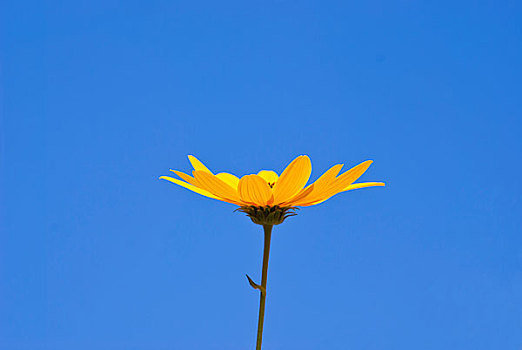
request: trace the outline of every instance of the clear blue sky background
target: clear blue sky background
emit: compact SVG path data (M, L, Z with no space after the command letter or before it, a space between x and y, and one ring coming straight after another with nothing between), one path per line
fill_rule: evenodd
M297 154L309 154L313 163L313 179L336 162L351 166L369 158L376 161L361 180L384 180L388 186L344 193L319 206L305 209L274 230L264 344L267 350L364 349L371 350L522 349L522 164L522 70L522 9L519 1L435 1L291 2L285 1L237 2L105 1L4 1L1 12L2 148L0 267L0 350L182 349L187 350L241 350L254 348L259 293L250 288L243 274L260 279L262 231L230 205L204 198L157 178L172 168L188 171L187 153L200 157L212 170L246 174L262 169L282 170Z

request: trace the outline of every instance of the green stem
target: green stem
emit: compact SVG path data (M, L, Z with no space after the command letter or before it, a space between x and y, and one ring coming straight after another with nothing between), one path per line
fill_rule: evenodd
M256 350L261 350L263 328L265 308L266 296L267 277L271 236L273 225L263 225L264 231L264 249L263 256L262 275L261 286L265 289L260 294L260 302L258 324L257 340L256 345Z

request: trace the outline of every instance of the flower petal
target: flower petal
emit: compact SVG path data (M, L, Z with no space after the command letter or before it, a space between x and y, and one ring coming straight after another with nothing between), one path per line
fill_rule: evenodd
M347 171L335 179L332 185L328 190L337 193L341 191L348 186L358 179L370 166L373 162L372 160L368 160L361 163Z
M220 173L216 174L217 177L226 183L234 189L236 189L237 190L240 179L236 176L232 174L223 172L224 173Z
M322 198L322 194L327 187L333 182L343 166L343 164L338 164L333 166L329 169L320 177L314 182L314 191L308 192L306 196L302 196L299 200L295 199L292 200L294 206L298 206L302 203L312 202L321 198Z
M264 179L257 175L247 175L243 176L239 182L238 189L239 194L241 198L244 202L248 202L258 206L266 206L272 195L272 192L268 184Z
M346 187L342 192L358 189L363 188L381 186L385 186L385 183L381 182L364 182L366 183L362 183L352 184Z
M296 195L292 198L286 202L281 204L281 205L286 206L297 206L299 202L308 197L310 193L314 192L314 184L311 184L302 190Z
M181 186L199 194L210 198L221 200L221 199L215 196L209 192L203 189L197 187L190 184L174 178L167 176L161 176L160 179L163 179L171 182Z
M340 192L344 191L344 189L350 185L360 177L369 167L373 161L369 160L357 165L339 176L326 187L318 197L315 197L310 201L306 203L300 203L299 206L306 206L314 204L319 203L331 197Z
M241 200L236 190L231 187L226 183L217 177L205 171L200 171L194 170L193 174L195 178L199 183L201 187L214 195L220 197L229 202L241 205Z
M212 174L212 172L200 161L195 157L192 155L188 155L189 160L194 169L194 170L201 171L205 171Z
M197 186L195 179L191 176L180 171L179 171L171 169L169 170L174 173L180 177L180 178L189 183L193 185Z
M291 198L304 188L311 174L311 163L309 157L304 155L298 157L288 165L286 169L283 172L274 186L273 190L274 196L274 205L285 202Z
M182 179L191 184L197 187L202 187L198 180L191 176L180 171L172 170L173 169L169 170L173 172L177 175Z
M316 193L321 190L322 190L327 187L334 180L341 170L343 166L343 164L338 164L333 166L329 169L320 177L314 182L316 191Z
M257 175L264 179L267 183L276 183L278 179L278 176L276 172L275 171L267 170L260 170Z
M337 193L363 188L381 186L385 186L385 183L379 182L368 182L364 183L359 183L350 185L342 191ZM331 197L325 199L311 203L307 205L302 205L305 206L309 206L319 204L325 201Z

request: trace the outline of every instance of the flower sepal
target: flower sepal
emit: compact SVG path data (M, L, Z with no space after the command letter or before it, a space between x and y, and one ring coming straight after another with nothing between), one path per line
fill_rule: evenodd
M264 225L278 225L282 223L287 217L298 215L294 212L298 207L287 206L289 207L269 206L243 206L235 210L245 213L255 224Z

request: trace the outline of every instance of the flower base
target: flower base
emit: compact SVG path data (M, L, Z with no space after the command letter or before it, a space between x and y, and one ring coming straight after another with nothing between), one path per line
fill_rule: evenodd
M243 206L235 210L245 213L255 224L264 225L278 225L282 223L288 217L297 215L294 211L299 208L288 206L290 207L268 206L263 207L261 206Z

